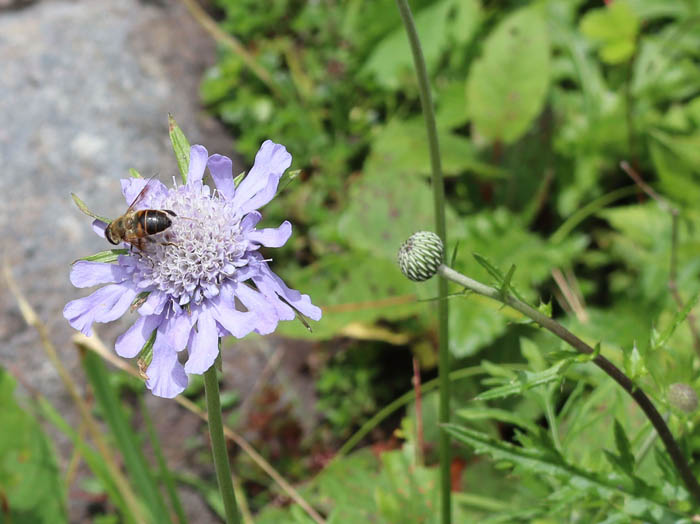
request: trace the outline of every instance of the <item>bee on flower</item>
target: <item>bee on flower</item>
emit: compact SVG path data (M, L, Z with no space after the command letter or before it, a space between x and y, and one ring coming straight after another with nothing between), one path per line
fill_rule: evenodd
M139 316L130 328L117 339L114 350L124 358L136 357L153 335L152 359L146 370L148 388L157 396L173 398L187 388L187 374L202 374L213 365L219 351L218 338L229 335L240 338L252 332L267 334L274 331L279 321L295 319L297 312L314 320L321 319L321 309L311 303L309 296L289 288L271 269L259 251L261 246L272 248L283 246L291 235L292 227L288 220L276 228L256 228L262 216L258 210L275 196L280 178L291 163L291 156L284 147L269 140L263 143L248 174L236 188L230 158L216 154L210 156L202 145L191 146L187 183L169 188L156 179L129 178L121 181L122 191L131 212L167 210L169 223L145 242L135 237L117 238L130 243L132 249L112 263L79 261L73 265L70 276L73 286L84 287L106 284L87 297L70 301L62 312L71 325L89 337L93 322L108 322L118 319L134 305ZM110 224L96 218L92 228L103 237ZM207 168L217 188L213 191L202 182ZM177 354L187 349L187 361L181 364ZM148 212L138 215L147 221ZM149 224L143 223L145 233Z

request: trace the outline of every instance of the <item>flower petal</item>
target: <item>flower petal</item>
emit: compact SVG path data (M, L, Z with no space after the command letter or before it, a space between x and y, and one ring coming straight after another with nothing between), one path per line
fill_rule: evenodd
M252 230L262 218L261 212L256 211L252 211L243 218L240 223L241 232L245 233Z
M237 338L242 338L252 332L257 326L257 315L253 312L238 311L235 306L234 289L234 284L225 284L221 287L219 295L211 301L212 307L212 314L217 322L232 335Z
M255 331L262 335L271 333L276 329L279 318L274 307L270 303L262 294L245 285L239 285L236 290L236 296L248 310L256 315L256 324Z
M232 162L230 158L218 154L214 154L208 158L207 165L218 190L227 201L233 198L235 193L235 187L232 169Z
M184 368L187 373L202 374L212 366L219 352L217 330L215 321L210 311L204 310L198 315L197 330L193 335L192 342L189 348L189 358L186 363Z
M128 273L125 268L117 264L83 261L78 261L71 266L70 279L71 283L76 287L83 288L106 283L115 283L120 282L127 278Z
M154 395L165 398L173 398L182 392L187 387L188 381L187 376L182 366L178 360L178 353L166 343L163 340L161 333L158 333L153 349L153 359L146 371L148 378L146 385Z
M193 145L190 149L189 169L187 176L187 184L191 185L197 182L201 183L208 159L208 153L205 147L200 145Z
M140 316L129 329L117 338L115 345L115 352L120 356L124 358L133 358L138 354L149 339L154 331L161 323L163 319L163 315L148 315L146 316Z
M71 301L64 307L63 314L72 327L79 330L87 336L91 336L91 327L93 322L108 322L119 318L126 312L137 293L133 286L122 284L113 284L100 288L89 296Z
M179 352L186 347L194 323L197 319L196 314L190 314L184 310L180 310L179 314L170 311L160 328L169 346Z
M95 233L99 236L103 238L107 238L105 236L105 230L108 224L102 220L96 219L92 221L92 228Z
M144 315L160 314L163 310L168 298L167 294L157 290L152 290L149 294L146 300L138 310L139 314Z
M255 242L264 246L276 248L284 245L290 237L292 233L292 227L290 221L285 221L277 228L266 228L264 229L251 231L247 235L248 240Z
M284 146L268 140L262 144L256 156L253 167L239 185L233 199L234 206L240 210L239 216L244 215L248 212L257 209L271 200L276 191L279 180L284 172L291 164L292 158Z
M135 205L135 209L141 209L156 208L160 207L159 203L167 196L168 190L158 179L152 178L147 179L141 178L133 178L121 179L122 192L126 200L127 206L131 206L134 201L139 195L148 182L148 190L142 196L139 202Z
M259 267L259 272L258 276L253 276L253 280L256 285L261 291L268 292L267 290L271 290L285 300L291 306L296 309L304 315L316 321L320 320L322 313L320 308L312 304L309 296L298 291L291 289L284 283L280 277L270 270L269 266L263 261Z

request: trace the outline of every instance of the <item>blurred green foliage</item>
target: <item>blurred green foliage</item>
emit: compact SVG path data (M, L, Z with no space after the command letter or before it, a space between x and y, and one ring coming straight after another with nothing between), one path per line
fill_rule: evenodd
M593 345L602 340L602 351L636 379L664 409L668 384L680 381L698 386L696 344L667 285L671 276L672 223L669 205L679 213L674 276L682 302L700 290L700 216L694 206L700 196L700 1L666 2L655 0L490 2L475 0L419 0L411 2L433 86L447 191L448 254L457 248L456 269L491 284L495 278L470 255L475 251L504 271L516 265L512 286L529 301L553 301L555 315ZM394 2L276 0L271 2L215 0L223 27L238 38L270 75L280 94L275 94L246 68L241 58L222 49L217 64L207 72L200 88L207 108L231 127L247 165L264 138L285 143L302 173L266 211L271 223L289 217L297 228L280 272L326 307L312 334L298 324L285 325L284 334L326 340L341 335L392 341L400 334L422 358L435 329L430 302L435 286L411 284L400 276L393 260L399 244L415 230L432 229L433 213L429 183L430 163L410 51ZM650 429L627 398L589 365L567 359L560 342L521 323L517 315L479 298L458 296L450 300L450 350L460 366L488 356L490 362L518 360L531 369L522 376L490 363L491 376L479 386L492 392L488 400L457 403L464 418L449 431L476 452L490 455L498 467L485 473L455 504L472 519L552 522L575 518L671 521L688 509L688 498L660 448L646 444ZM373 367L330 364L318 386L334 416L346 422L370 404ZM355 517L348 517L341 493L326 498L331 522L365 522L369 511L380 522L420 522L420 508L390 500L368 479L393 473L366 462L360 485L373 493L353 506ZM666 206L650 200L619 167L624 160L670 202ZM688 454L700 444L691 434L696 421L676 415L670 420ZM271 521L307 522L294 506L263 513ZM362 390L361 399L344 408L341 399L354 387ZM433 503L428 489L415 504ZM519 375L528 387L507 386ZM402 457L416 444L408 434L407 439ZM321 480L308 488L322 496ZM416 427L412 410L405 427ZM469 465L461 479L470 479Z

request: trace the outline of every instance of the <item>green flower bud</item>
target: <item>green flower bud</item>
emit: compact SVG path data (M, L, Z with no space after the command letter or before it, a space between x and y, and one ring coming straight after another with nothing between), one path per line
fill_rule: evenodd
M674 383L669 386L668 395L670 404L675 408L686 413L691 413L697 410L698 406L698 395L694 388L687 384L683 383Z
M421 231L413 234L403 243L398 252L398 263L401 270L404 275L411 280L416 281L423 281L429 279L437 273L438 267L443 263L443 244L439 236L434 233L426 231Z

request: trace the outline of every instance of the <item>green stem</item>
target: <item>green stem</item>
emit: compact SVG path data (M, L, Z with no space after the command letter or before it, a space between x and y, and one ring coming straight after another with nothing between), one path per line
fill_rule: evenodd
M240 524L240 516L233 487L228 454L224 435L218 382L216 369L219 363L220 355L215 362L204 374L204 380L209 429L213 456L219 489L224 505L227 524Z
M434 200L435 232L442 239L443 245L447 246L445 219L445 199L436 123L427 70L418 35L407 0L396 0L410 43L417 75L421 104L426 125L432 172L432 185ZM447 283L443 278L438 280L438 298L437 302L439 355L438 353L440 402L439 411L439 422L443 425L449 423L450 415L450 382L449 378L450 360L448 345L448 316ZM451 509L450 446L449 435L444 431L440 431L438 444L440 464L441 494L441 524L451 524Z
M642 410L656 430L686 487L693 498L696 504L700 503L700 486L680 448L676 442L666 422L644 391L608 359L599 354L595 355L596 351L591 347L556 321L514 297L470 278L442 264L438 269L438 273L446 280L452 281L474 292L505 304L525 315L549 331L581 353L593 356L592 361L626 391Z

